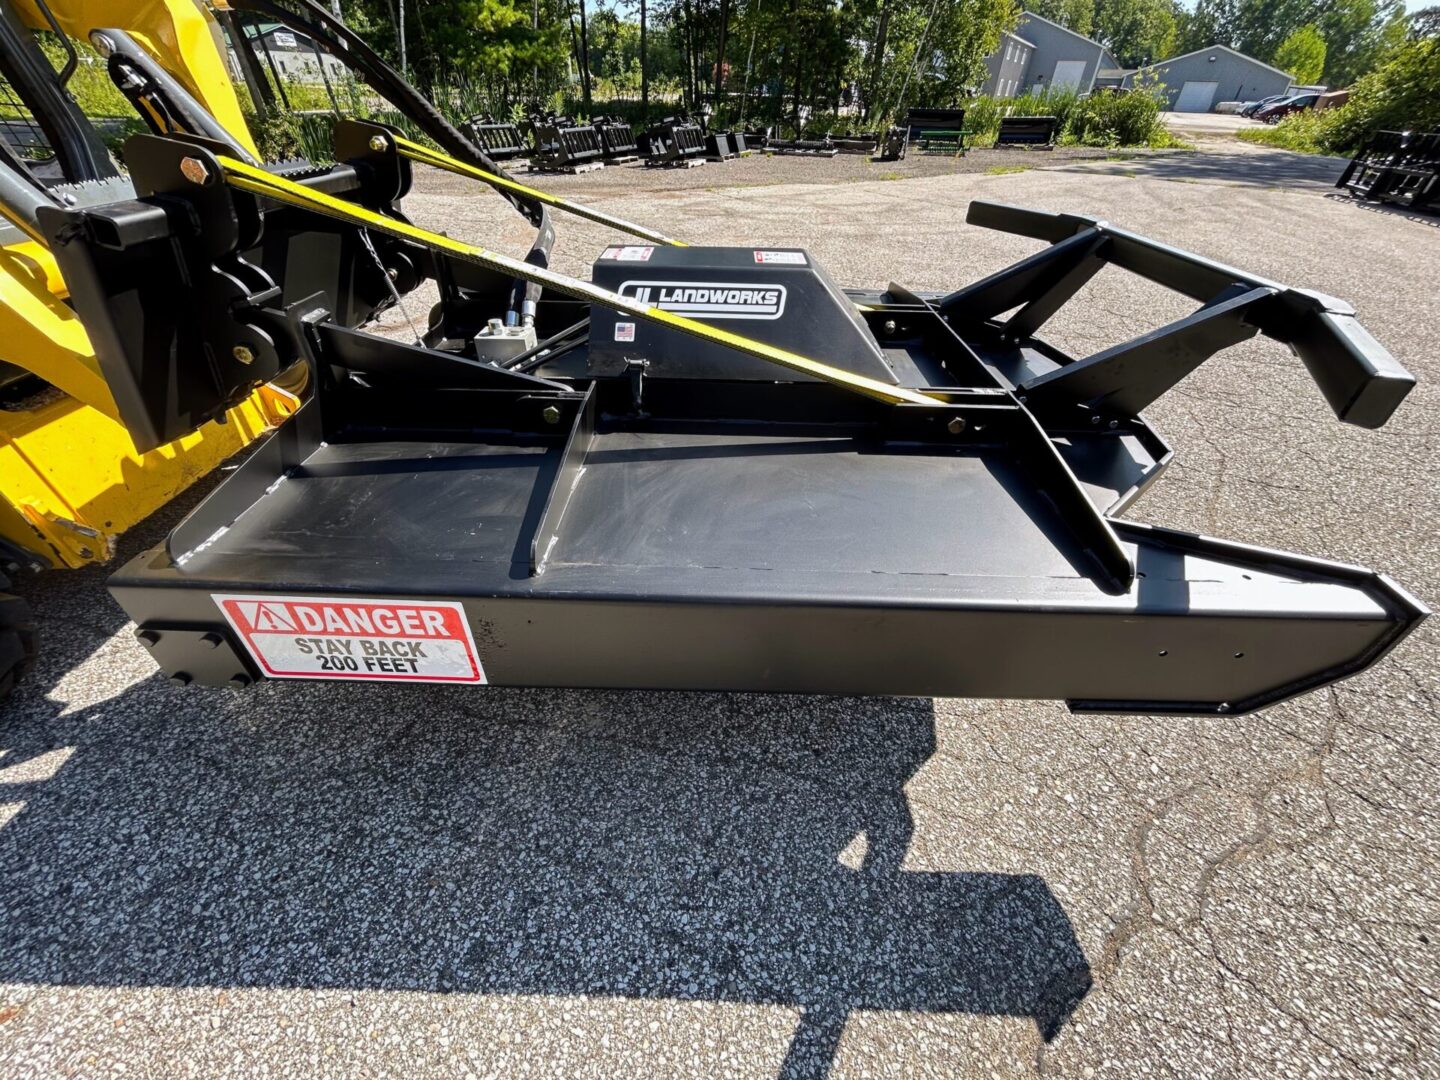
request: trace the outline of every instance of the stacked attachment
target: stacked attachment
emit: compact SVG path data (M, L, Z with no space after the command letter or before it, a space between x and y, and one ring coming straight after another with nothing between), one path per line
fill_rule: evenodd
M999 130L995 144L996 147L1022 147L1044 149L1053 149L1058 131L1058 119L1053 116L1010 116L1001 118Z
M676 117L668 117L647 131L642 148L646 155L646 163L651 166L672 167L688 167L704 163L706 150L705 135L700 125L683 115Z
M919 147L922 151L929 152L965 154L966 148L966 138L974 133L965 128L965 110L944 108L910 108L907 113L906 126L908 143Z
M604 158L607 164L621 164L638 160L639 156L637 139L630 124L617 117L598 117L593 125L599 137Z
M860 154L873 156L877 153L883 137L879 131L858 133L847 136L836 137L831 135L831 142L841 154Z
M738 156L738 151L734 142L734 135L729 132L706 132L705 139L706 156L708 160L722 162Z
M839 151L828 134L820 139L806 139L800 138L792 139L768 138L766 144L766 150L770 153L813 157L834 158Z
M527 154L527 147L519 128L516 124L494 120L489 114L480 114L467 121L465 127L472 140L493 160L508 160Z
M530 125L534 142L534 151L531 158L531 168L539 171L577 173L602 168L604 164L602 144L594 126L578 124L572 117L554 114L538 115L531 115Z
M1360 197L1416 209L1433 210L1440 209L1440 132L1379 131L1364 145L1342 174L1336 185Z

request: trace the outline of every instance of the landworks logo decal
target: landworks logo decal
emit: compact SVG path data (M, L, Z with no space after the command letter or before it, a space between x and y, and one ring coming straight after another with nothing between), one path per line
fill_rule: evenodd
M704 319L757 320L777 320L783 315L787 293L786 286L780 285L710 282L681 282L650 280L625 281L619 289L620 293L677 314Z

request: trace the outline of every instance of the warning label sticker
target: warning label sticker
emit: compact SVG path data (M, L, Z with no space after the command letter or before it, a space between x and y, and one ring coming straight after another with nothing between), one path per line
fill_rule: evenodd
M262 671L269 677L425 682L453 682L479 684L487 682L462 606L457 602L345 599L305 596L242 595L213 594L213 598Z
M753 250L755 263L765 264L807 265L806 256L800 251L771 251Z
M649 261L654 251L653 246L612 246L604 250L601 258L618 261Z

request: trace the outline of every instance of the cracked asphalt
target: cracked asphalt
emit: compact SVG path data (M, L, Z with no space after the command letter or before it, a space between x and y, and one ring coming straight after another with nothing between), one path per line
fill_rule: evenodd
M39 666L0 715L0 1076L437 1076L1431 1077L1440 1074L1436 723L1440 676L1433 619L1374 669L1335 687L1244 718L1070 716L1058 703L567 692L267 684L245 693L177 690L158 677L93 570L28 581L47 646ZM971 198L1090 213L1278 280L1340 295L1422 381L1392 422L1378 433L1338 424L1299 363L1278 345L1255 339L1207 363L1148 414L1177 450L1176 462L1128 517L1385 569L1433 606L1439 599L1440 234L1436 221L1357 205L1328 193L1318 160L1219 144L1196 156L831 184L817 161L811 183L727 188L719 165L707 187L676 187L642 170L596 203L691 240L805 245L841 282L943 289L983 276L1038 246L963 224ZM1046 331L1061 348L1088 353L1186 313L1180 299L1113 271L1100 274ZM418 221L513 252L527 234L494 200L427 178L407 204ZM559 266L581 272L608 237L602 229L563 220ZM198 490L125 539L123 555L157 542Z

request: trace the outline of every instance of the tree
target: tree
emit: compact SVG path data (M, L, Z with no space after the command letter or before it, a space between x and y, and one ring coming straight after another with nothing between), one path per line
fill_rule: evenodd
M1308 85L1316 83L1324 71L1326 51L1326 42L1314 24L1307 24L1290 33L1279 46L1273 58L1273 65L1289 73L1297 84Z
M1097 5L1096 0L1029 0L1024 4L1025 10L1083 35L1090 35L1094 24L1095 13Z
M1172 0L1096 0L1093 37L1106 46L1121 66L1134 67L1172 55L1177 31L1177 7Z
M1432 6L1415 12L1410 15L1408 21L1408 35L1413 38L1440 38L1440 6Z
M1326 43L1326 58L1321 80L1330 86L1345 86L1385 61L1405 38L1404 0L1198 0L1194 12L1182 15L1175 49L1182 53L1217 44L1228 46L1271 64L1286 38L1303 26L1313 25Z

